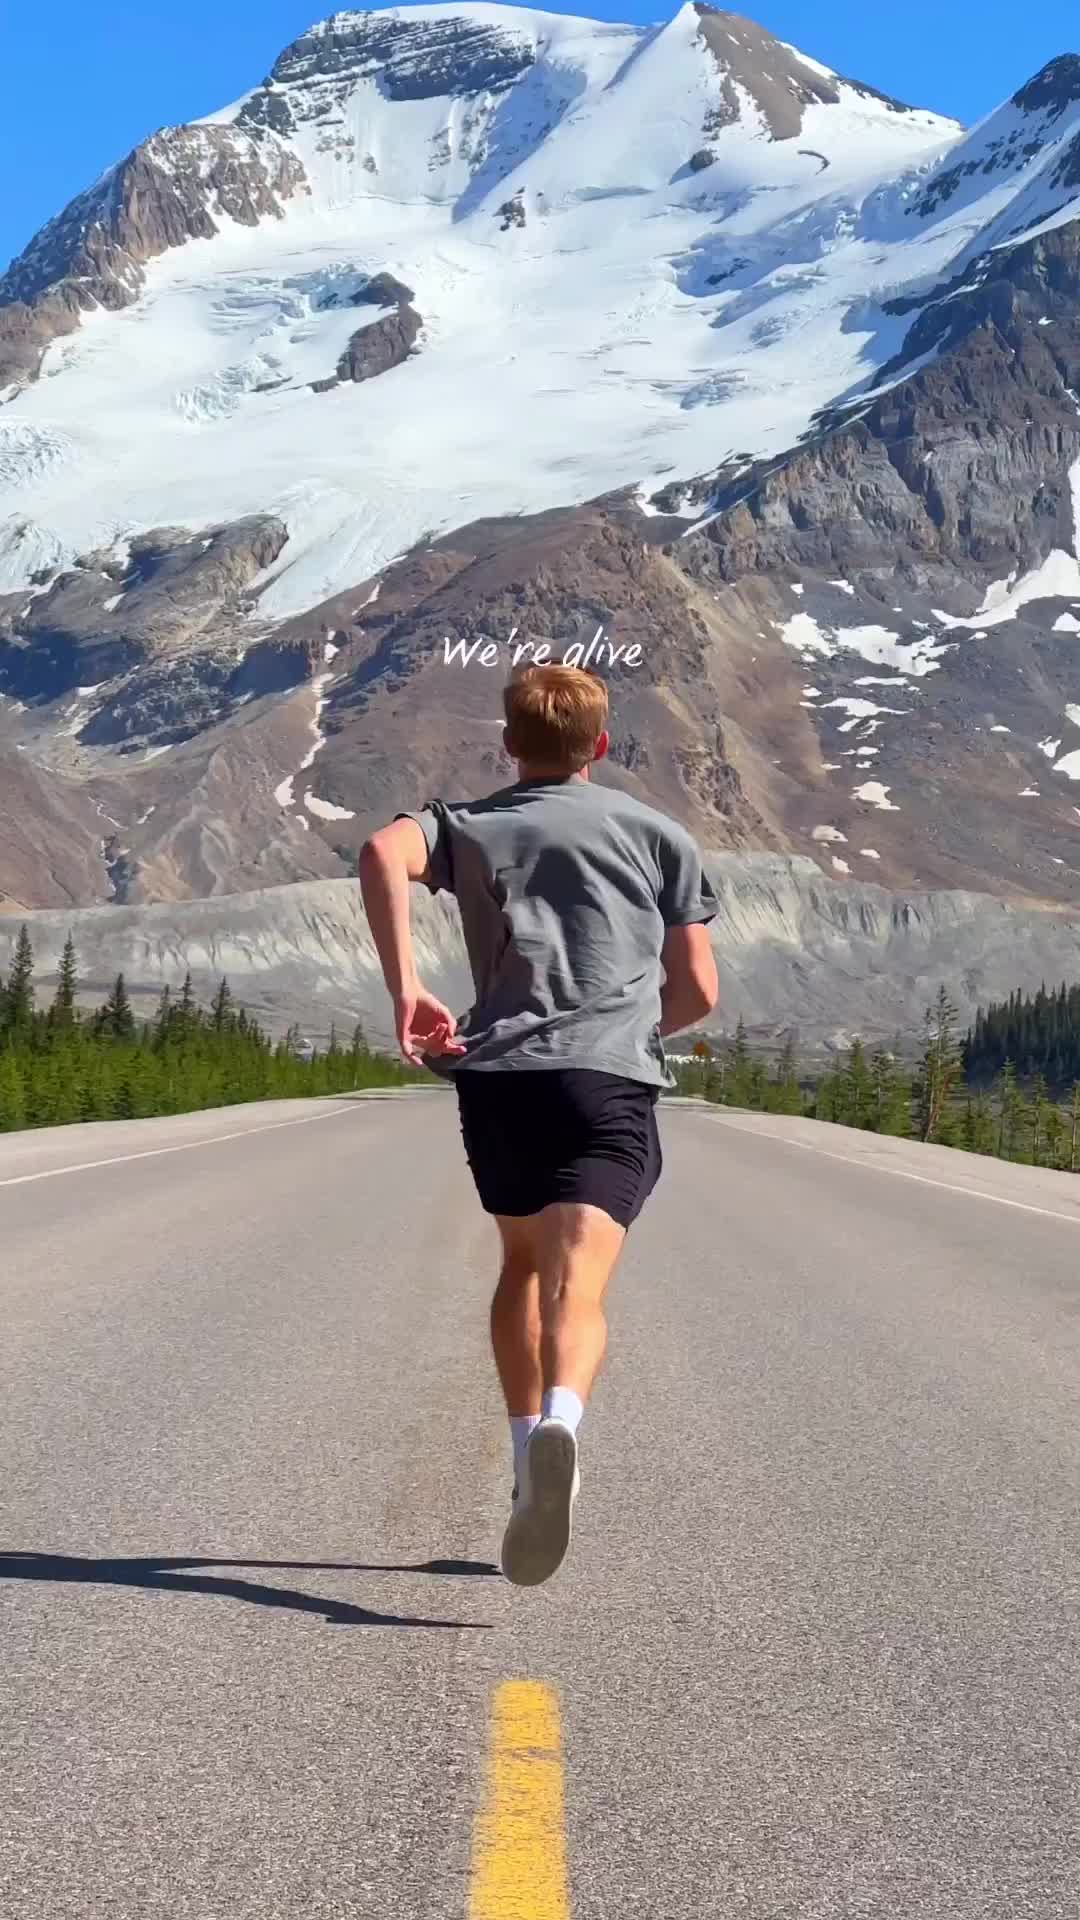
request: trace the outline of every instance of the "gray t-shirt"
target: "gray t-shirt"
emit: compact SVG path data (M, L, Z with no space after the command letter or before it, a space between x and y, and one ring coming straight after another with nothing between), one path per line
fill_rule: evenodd
M672 1085L659 1035L662 943L669 927L711 921L718 907L693 838L679 824L622 792L577 779L523 781L476 802L451 805L436 800L418 812L399 815L417 820L428 842L430 891L447 890L458 899L477 1001L459 1026L468 1051L463 1057L429 1061L435 1070L450 1075L455 1069L528 1070L575 1067L606 1071L659 1087Z

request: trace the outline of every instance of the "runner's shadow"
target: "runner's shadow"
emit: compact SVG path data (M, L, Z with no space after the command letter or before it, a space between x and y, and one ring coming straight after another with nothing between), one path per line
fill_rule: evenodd
M441 1559L403 1565L218 1559L189 1556L130 1558L101 1558L0 1551L0 1579L20 1579L73 1584L104 1584L166 1592L214 1595L321 1617L331 1624L469 1630L489 1630L489 1623L418 1617L382 1612L348 1603L239 1577L214 1575L201 1570L219 1567L289 1571L328 1571L482 1577L496 1576L499 1569L487 1563Z

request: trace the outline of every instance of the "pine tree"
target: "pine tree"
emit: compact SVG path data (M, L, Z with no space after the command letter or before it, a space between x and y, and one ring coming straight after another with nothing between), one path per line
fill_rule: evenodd
M1018 1086L1015 1068L1011 1060L1006 1060L996 1086L998 1114L998 1131L997 1156L1009 1160L1016 1158L1020 1143L1024 1110L1024 1101Z
M873 1102L876 1132L895 1137L908 1137L911 1132L911 1115L912 1091L909 1079L900 1068L894 1055L880 1049L874 1056L870 1066L870 1074L873 1087Z
M956 1036L957 1010L949 998L947 990L942 984L933 1006L926 1010L926 1027L927 1039L922 1071L920 1133L923 1140L949 1143L949 1103L961 1070L961 1052Z
M195 1000L190 970L186 973L175 1013L175 1023L178 1034L182 1041L188 1037L196 1025L198 1012Z
M211 1022L215 1030L220 1033L224 1030L232 1016L232 995L226 978L223 975L211 1006Z
M109 996L100 1013L101 1031L120 1043L134 1041L136 1033L136 1024L127 992L124 976L121 971L117 976Z
M60 964L57 987L50 1012L50 1021L53 1027L59 1029L69 1029L74 1025L76 1017L77 959L73 935L70 931L66 939Z
M33 952L27 925L23 922L17 941L13 960L3 998L2 1019L0 1025L12 1038L19 1040L28 1037L32 1025L34 1009Z
M1036 1166L1043 1164L1043 1153L1046 1137L1046 1126L1049 1109L1046 1081L1040 1072L1034 1078L1031 1089L1029 1112L1029 1119L1031 1130L1031 1142L1032 1164Z
M14 1052L4 1049L0 1053L0 1132L19 1129L26 1125L26 1096L24 1080L19 1058Z
M875 1089L862 1041L857 1038L852 1045L844 1071L840 1101L843 1123L854 1128L865 1129L871 1127L876 1109Z
M164 1046L169 1037L173 1019L173 1011L170 986L166 983L162 989L151 1030L153 1044L159 1049Z
M782 1114L801 1114L803 1107L802 1091L798 1077L796 1062L794 1033L788 1031L777 1064L771 1105L773 1110Z
M1045 1164L1056 1169L1061 1169L1063 1160L1063 1146L1066 1129L1066 1121L1063 1112L1056 1103L1049 1103L1046 1110L1044 1126L1045 1138Z
M995 1124L993 1112L985 1094L968 1095L965 1111L962 1134L962 1145L969 1152L982 1155L993 1155L995 1151Z
M744 1019L740 1015L726 1078L725 1103L735 1107L747 1107L751 1106L752 1092L751 1063L748 1037Z

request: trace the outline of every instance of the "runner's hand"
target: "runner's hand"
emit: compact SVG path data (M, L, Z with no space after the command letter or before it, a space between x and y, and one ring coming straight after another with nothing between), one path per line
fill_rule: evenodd
M419 988L395 997L395 1020L398 1042L405 1059L417 1067L424 1064L424 1056L462 1056L466 1050L465 1045L456 1039L457 1025L455 1017L445 1005L424 989Z

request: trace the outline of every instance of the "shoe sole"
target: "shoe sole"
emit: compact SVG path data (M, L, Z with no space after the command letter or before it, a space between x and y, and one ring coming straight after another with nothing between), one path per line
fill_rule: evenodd
M536 1586L545 1583L561 1566L570 1545L577 1449L574 1437L567 1429L554 1425L536 1429L529 1443L528 1465L530 1498L527 1508L511 1517L503 1542L502 1567L506 1579L518 1586Z

